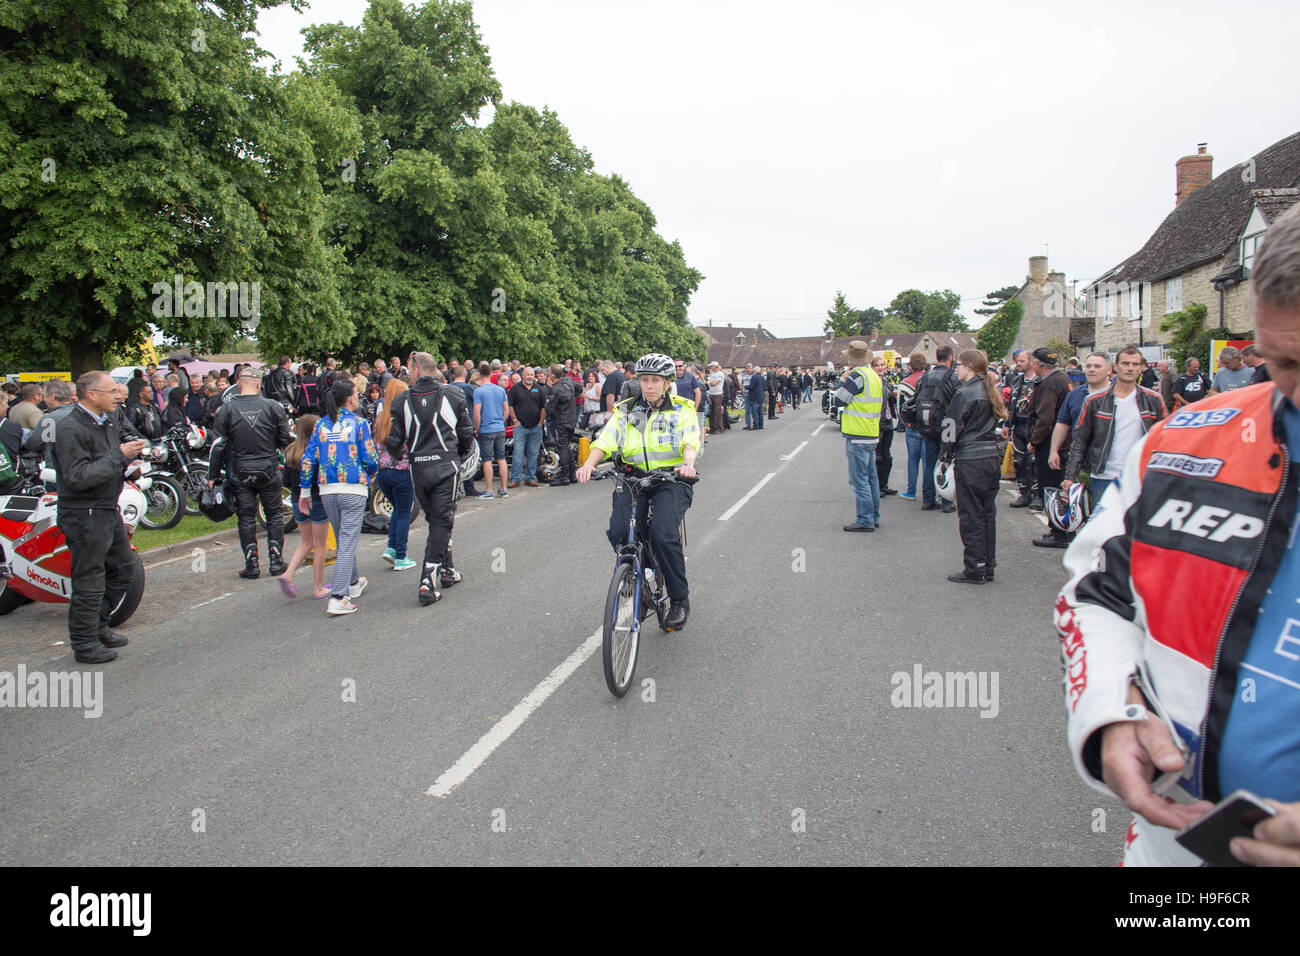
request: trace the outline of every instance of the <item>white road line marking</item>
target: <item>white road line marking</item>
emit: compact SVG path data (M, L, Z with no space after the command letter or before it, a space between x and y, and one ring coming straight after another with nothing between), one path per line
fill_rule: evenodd
M719 517L718 521L727 521L739 511L768 481L776 475L776 471L768 474L762 479L747 493L735 504Z
M192 606L191 610L206 606L233 595L236 592L227 592L216 597Z
M789 454L781 457L781 461L789 461L798 454L801 449L809 443L805 440Z
M817 427L810 435L816 436L823 428L825 428L828 423L824 422Z
M428 788L426 795L444 798L463 782L542 705L551 694L601 646L604 628L597 630L547 676L504 717L486 733Z

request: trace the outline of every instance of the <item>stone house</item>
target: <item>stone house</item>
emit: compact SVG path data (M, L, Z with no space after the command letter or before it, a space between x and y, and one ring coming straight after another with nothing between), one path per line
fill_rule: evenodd
M1029 273L1021 287L1011 299L1019 300L1025 311L1016 337L1008 354L1018 349L1033 349L1051 342L1070 343L1079 346L1072 331L1072 322L1085 314L1072 289L1066 283L1065 273L1049 269L1047 256L1034 256L1029 258ZM1002 357L989 356L993 361Z
M1295 133L1214 177L1212 173L1213 158L1201 143L1196 154L1180 158L1176 164L1176 206L1140 250L1090 283L1085 290L1088 313L1092 318L1097 349L1113 352L1129 342L1143 346L1166 345L1171 335L1159 329L1164 316L1196 301L1207 306L1206 326L1224 328L1226 338L1242 337L1253 329L1248 283L1250 264L1267 226L1300 198L1300 133Z
M768 367L774 364L797 368L825 367L828 361L839 367L844 364L843 350L860 336L831 337L817 336L778 338L774 337L755 338L747 334L707 346L707 362L718 361L723 368L742 368L749 363ZM893 334L877 332L867 342L874 352L892 350L905 361L912 352L922 351L930 362L935 362L937 349L947 344L958 352L977 347L975 334L938 331ZM707 335L709 327L696 327Z

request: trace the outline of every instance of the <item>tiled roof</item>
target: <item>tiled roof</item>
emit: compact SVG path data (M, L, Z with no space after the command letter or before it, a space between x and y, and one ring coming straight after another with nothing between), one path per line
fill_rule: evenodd
M1280 189L1257 189L1252 191L1251 196L1253 202L1259 209L1266 223L1271 226L1277 219L1293 206L1300 202L1300 188L1282 188Z
M1101 277L1115 282L1158 281L1223 256L1237 240L1251 210L1252 190L1288 188L1300 185L1300 133L1296 133L1270 146L1245 163L1235 164L1193 193L1168 215L1142 248L1110 273Z

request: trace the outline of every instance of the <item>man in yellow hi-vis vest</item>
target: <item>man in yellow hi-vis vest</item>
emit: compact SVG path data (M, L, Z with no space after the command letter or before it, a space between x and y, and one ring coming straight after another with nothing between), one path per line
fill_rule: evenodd
M634 373L640 382L641 394L619 402L591 448L589 456L576 475L578 482L588 482L596 466L606 457L618 456L623 464L643 471L672 470L684 478L696 478L694 465L701 443L695 402L672 394L671 384L675 374L674 360L666 355L651 353L637 361ZM680 630L689 615L688 587L680 534L681 520L693 500L693 486L678 482L665 482L643 492L642 507L647 497L654 495L654 515L650 530L650 540L662 574L671 605L663 626L670 631ZM623 543L631 512L631 490L615 493L607 537L616 550Z
M851 366L834 394L834 401L841 409L840 420L842 433L846 440L850 485L856 497L856 521L843 527L847 532L873 532L879 525L879 506L880 496L876 457L884 395L882 379L869 367L874 354L864 341L854 339L843 353Z

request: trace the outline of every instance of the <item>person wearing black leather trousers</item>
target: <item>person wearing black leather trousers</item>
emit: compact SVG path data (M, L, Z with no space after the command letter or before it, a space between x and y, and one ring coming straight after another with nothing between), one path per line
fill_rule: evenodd
M1050 467L1050 439L1062 404L1071 389L1071 382L1065 371L1058 367L1059 355L1055 350L1047 347L1039 347L1030 354L1031 370L1037 380L1032 391L1028 449L1034 454L1035 473L1040 494L1045 495L1049 489L1059 488L1064 473L1062 469ZM1069 536L1055 527L1050 527L1042 537L1033 540L1034 546L1063 549L1069 546Z
M556 449L559 459L560 479L551 482L551 487L567 486L576 479L576 468L572 448L577 418L572 380L567 377L563 365L550 366L548 373L549 391L546 402L547 421L554 423Z
M1029 350L1017 350L1013 358L1016 367L1007 375L1007 382L1010 389L1009 406L1010 418L1002 436L1012 443L1016 479L1020 495L1009 507L1018 508L1032 506L1038 497L1033 456L1028 449L1028 437L1032 392L1036 379L1031 378Z
M279 402L259 394L260 372L245 366L238 375L239 393L220 409L212 427L215 437L210 456L208 483L211 488L225 467L233 496L245 566L238 576L255 580L260 574L257 538L256 508L260 499L267 526L269 574L279 577L286 569L283 559L283 488L278 453L294 441L284 408Z
M465 391L455 382L445 385L430 352L416 352L411 355L412 373L418 377L408 390L395 397L390 410L391 424L385 443L391 455L399 453L405 444L415 494L429 524L418 596L420 604L427 607L443 598L439 587L448 588L463 579L452 563L451 537L455 513L456 487L460 480L460 463L472 450L476 439Z
M896 393L893 384L885 378L887 371L884 353L877 353L871 364L871 368L881 377L884 399L881 410L879 439L876 450L876 466L881 497L898 494L897 490L888 487L888 481L892 468L892 445L897 423L899 422ZM799 389L797 381L792 394L798 397Z
M103 371L91 371L77 379L77 407L58 422L52 451L58 476L57 524L64 536L71 558L71 595L68 614L69 642L78 663L103 663L117 658L116 648L128 644L127 637L112 633L109 622L113 608L120 603L131 583L135 565L128 535L117 504L129 462L143 450L144 440L124 441L119 425L111 414L118 408L113 380Z
M959 531L963 546L963 570L948 577L954 583L982 584L993 580L996 566L996 503L1000 480L1001 461L998 452L998 424L1008 416L999 389L987 372L988 360L983 350L962 351L956 366L957 377L961 382L946 410L944 439L939 452L940 461L953 462Z

